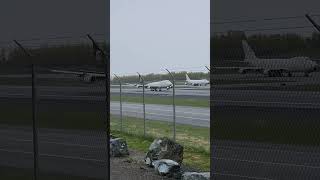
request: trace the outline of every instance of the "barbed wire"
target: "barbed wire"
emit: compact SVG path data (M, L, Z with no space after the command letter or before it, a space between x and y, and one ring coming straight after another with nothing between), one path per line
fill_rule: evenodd
M213 19L210 24L230 24L247 23L263 21L272 21L281 20L298 19L304 19L307 17L300 15L298 16L294 16L278 17L266 18L258 19L254 19L238 20L230 20L222 21L214 22L217 21ZM309 16L313 17L317 17L320 16L320 14L313 14Z
M56 36L51 36L44 38L39 38L39 37L27 39L16 39L17 41L22 42L35 42L51 40L69 40L73 39L76 40L83 39L87 39L87 36L85 35L72 36L60 35L54 35ZM94 33L89 35L96 37L106 36L106 34L100 33ZM6 44L10 44L14 42L12 41L0 41L0 45ZM105 42L105 39L104 40Z
M296 26L292 27L284 27L268 28L263 28L251 29L247 29L237 30L235 31L250 32L265 31L280 30L287 30L302 29L312 29L315 27L311 26ZM222 34L230 32L232 32L232 30L228 30L230 31L222 31L214 32L214 34Z

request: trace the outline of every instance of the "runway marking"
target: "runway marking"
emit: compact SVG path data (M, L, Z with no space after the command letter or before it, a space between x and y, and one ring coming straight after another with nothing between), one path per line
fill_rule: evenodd
M289 166L298 167L314 169L320 169L320 166L310 166L298 164L283 163L273 162L258 161L252 160L239 159L233 158L226 158L212 157L213 159L229 161L235 161L251 163L265 164L272 165Z
M66 159L72 159L77 160L90 161L97 162L108 163L105 161L97 159L85 158L70 156L55 155L53 154L44 154L46 153L42 154L41 153L38 155L43 156L52 157ZM2 149L0 149L0 151L12 153L16 153L29 154L33 154L33 152L29 152L16 150Z

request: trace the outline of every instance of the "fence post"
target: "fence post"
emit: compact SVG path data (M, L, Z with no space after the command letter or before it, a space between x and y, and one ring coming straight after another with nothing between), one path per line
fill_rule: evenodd
M110 131L110 72L109 55L106 55L104 52L98 45L92 37L88 34L87 35L87 36L90 40L92 43L94 51L94 55L96 56L96 52L99 52L102 57L103 61L104 60L105 76L105 106L106 104L105 113L106 117L104 122L105 128L104 126L104 131L106 131L107 135L107 148L106 163L107 167L106 170L107 176L104 178L109 179L110 175Z
M122 107L122 83L120 78L115 74L113 75L118 79L120 86L120 132L124 131L123 130L123 122Z
M310 15L306 14L305 16L312 25L316 28L319 33L320 31L320 26L312 19Z
M36 70L35 65L33 61L32 56L18 41L14 40L14 42L25 54L30 60L31 64L32 82L32 116L33 136L33 145L34 173L34 180L38 180L39 178L39 162L38 143L38 130L37 111L37 102L36 75Z
M146 120L145 113L146 115L145 108L145 87L144 78L137 72L139 76L139 81L142 80L143 95L143 104L142 102L143 106L143 113L144 127L144 137L146 137Z
M176 141L176 117L175 102L175 79L172 73L167 69L166 70L169 74L171 76L173 87L173 99L172 97L173 103L173 140Z

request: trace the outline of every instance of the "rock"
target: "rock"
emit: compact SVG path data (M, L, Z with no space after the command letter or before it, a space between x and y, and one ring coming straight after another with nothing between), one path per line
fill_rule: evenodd
M160 159L162 160L157 160L152 162L152 164L155 170L159 175L163 176L179 178L181 177L180 164L172 160L168 159Z
M116 138L114 139L110 139L110 155L113 157L120 157L129 155L129 153L126 141L124 139L120 138Z
M181 164L183 160L183 146L165 137L166 138L163 138L155 139L151 145L150 146L145 158L145 163L150 166L152 166L152 162L156 160L167 159L169 159Z
M210 172L196 173L198 172L185 172L182 176L182 180L209 180L210 178Z
M110 139L116 139L117 137L112 134L110 134Z

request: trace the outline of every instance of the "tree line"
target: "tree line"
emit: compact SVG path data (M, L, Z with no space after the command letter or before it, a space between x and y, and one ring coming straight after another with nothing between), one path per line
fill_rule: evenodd
M190 72L183 71L179 72L175 72L171 73L174 75L176 81L185 81L186 79L186 72L190 78L193 79L208 79L209 81L209 73L201 72ZM143 75L143 78L146 83L147 82L157 81L166 80L171 80L171 76L168 74L159 74L149 73L151 74ZM119 77L122 83L139 83L139 76L137 75L130 75L128 76L123 76ZM118 79L114 78L112 81L112 83L118 83Z
M301 35L289 33L285 34L257 34L246 36L244 32L240 31L230 31L226 34L216 35L211 38L211 59L213 59L213 63L216 63L227 60L236 60L243 59L244 55L241 42L243 40L247 40L247 41L258 57L268 58L272 58L276 57L281 58L288 58L298 56L307 56L313 58L320 59L320 33L313 33L310 37L306 37Z
M66 45L53 46L49 47L49 46L45 47L33 48L26 48L33 56L32 61L37 64L64 64L68 65L87 64L98 64L102 63L102 59L95 58L94 51L91 44L82 44L70 45L66 44ZM9 63L10 64L29 64L30 60L22 51L22 50L17 48L13 49L6 49L2 48L0 51L0 62L3 64ZM106 44L102 44L102 49L106 51L110 46Z

